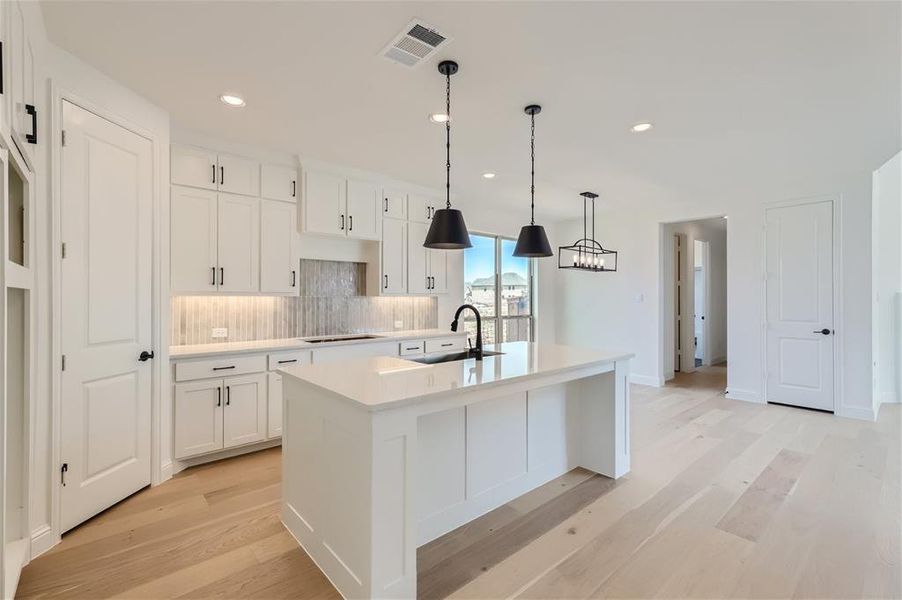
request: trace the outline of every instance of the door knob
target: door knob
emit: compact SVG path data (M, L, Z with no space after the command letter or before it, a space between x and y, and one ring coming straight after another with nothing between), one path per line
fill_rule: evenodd
M148 360L149 359L153 359L154 357L154 353L153 351L147 352L149 351L142 351L140 355L139 356L139 361L144 362Z
M812 333L818 333L824 335L830 335L833 331L827 328L824 328L820 330L816 330Z

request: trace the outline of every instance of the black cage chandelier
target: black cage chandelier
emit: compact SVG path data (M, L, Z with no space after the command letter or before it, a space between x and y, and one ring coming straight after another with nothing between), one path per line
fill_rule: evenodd
M558 247L559 269L575 269L598 272L608 272L617 270L617 251L606 249L595 239L595 200L599 195L592 192L584 192L580 194L583 198L584 213L583 218L583 238L571 245ZM589 235L587 219L588 215L588 204L591 200L591 238Z

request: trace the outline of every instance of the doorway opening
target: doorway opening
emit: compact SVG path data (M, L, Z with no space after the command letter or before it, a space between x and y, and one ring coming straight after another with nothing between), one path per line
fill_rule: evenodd
M691 373L703 367L725 367L727 359L727 219L722 216L696 220L662 224L662 240L669 242L661 248L667 248L662 257L663 294L662 347L666 349L663 354L663 372L665 382L673 379L677 373Z

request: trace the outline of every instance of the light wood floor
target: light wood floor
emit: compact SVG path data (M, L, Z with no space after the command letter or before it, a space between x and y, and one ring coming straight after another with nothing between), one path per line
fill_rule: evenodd
M884 406L878 423L866 423L788 407L755 405L723 399L724 368L711 366L660 389L633 387L633 467L629 476L615 482L578 469L419 549L418 586L421 597L495 598L676 597L717 598L902 598L900 466L900 405ZM69 533L60 545L25 568L18 597L129 598L338 598L338 594L278 522L279 450L275 449L188 470L163 485L139 493Z

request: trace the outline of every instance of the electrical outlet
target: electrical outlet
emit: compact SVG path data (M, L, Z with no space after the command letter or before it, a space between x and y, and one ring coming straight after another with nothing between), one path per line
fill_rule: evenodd
M212 328L212 332L211 337L215 339L216 338L228 338L228 328Z
M397 329L401 329L403 326L403 321L399 320L395 320L397 321L394 321L394 328Z

